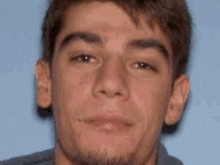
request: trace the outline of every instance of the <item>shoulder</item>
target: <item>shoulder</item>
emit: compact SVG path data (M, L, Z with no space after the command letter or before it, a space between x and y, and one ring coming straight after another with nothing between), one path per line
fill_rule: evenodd
M183 165L183 163L181 162L182 161L177 158L172 156L170 156L169 155L168 159L167 163L168 161L167 165Z
M29 165L33 164L38 165L42 165L46 164L48 165L53 164L54 152L56 150L52 149L48 149L50 150L47 150L39 152L34 153L29 155L18 157L13 158L6 160L0 162L0 165L24 165L29 164Z
M165 146L160 143L159 142L158 149L158 160L157 165L183 165L183 163L177 158L173 156L170 156L167 151L165 147Z

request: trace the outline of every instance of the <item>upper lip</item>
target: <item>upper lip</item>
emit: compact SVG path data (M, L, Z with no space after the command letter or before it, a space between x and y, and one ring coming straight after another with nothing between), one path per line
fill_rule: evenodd
M91 122L96 122L100 121L111 122L118 122L124 124L128 126L134 126L135 124L134 122L129 119L125 118L126 117L119 116L113 115L115 116L111 115L111 116L106 115L108 116L104 115L98 115L100 116L96 116L88 118L86 118L78 121Z

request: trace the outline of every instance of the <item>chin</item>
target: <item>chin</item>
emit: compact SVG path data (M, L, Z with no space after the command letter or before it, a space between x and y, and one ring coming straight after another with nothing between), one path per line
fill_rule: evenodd
M81 148L78 153L78 154L74 159L78 164L82 164L97 165L116 165L114 164L121 165L132 165L134 154L135 153L120 153L120 151L116 149L114 149L104 145L102 145L98 150L98 147L94 149L84 148L85 149ZM89 150L91 149L91 151Z

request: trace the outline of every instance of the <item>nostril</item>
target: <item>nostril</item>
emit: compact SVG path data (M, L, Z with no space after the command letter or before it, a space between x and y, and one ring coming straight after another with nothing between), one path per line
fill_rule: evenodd
M124 123L125 126L129 126L129 127L133 125L129 123Z
M106 94L106 93L103 89L101 92L102 94Z
M121 95L121 93L117 92L116 95Z

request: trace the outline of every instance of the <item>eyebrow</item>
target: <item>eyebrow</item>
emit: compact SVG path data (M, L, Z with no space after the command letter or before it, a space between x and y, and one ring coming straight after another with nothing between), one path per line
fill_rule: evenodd
M85 31L83 32L75 32L68 35L67 35L61 43L59 48L58 51L60 51L70 44L75 42L78 41L83 41L90 44L103 45L104 45L104 43L102 39L98 34L90 32ZM168 52L166 48L162 43L157 40L151 38L149 39L134 39L128 42L127 48L138 49L142 50L150 48L154 48L160 52L167 61L169 60L169 56Z

